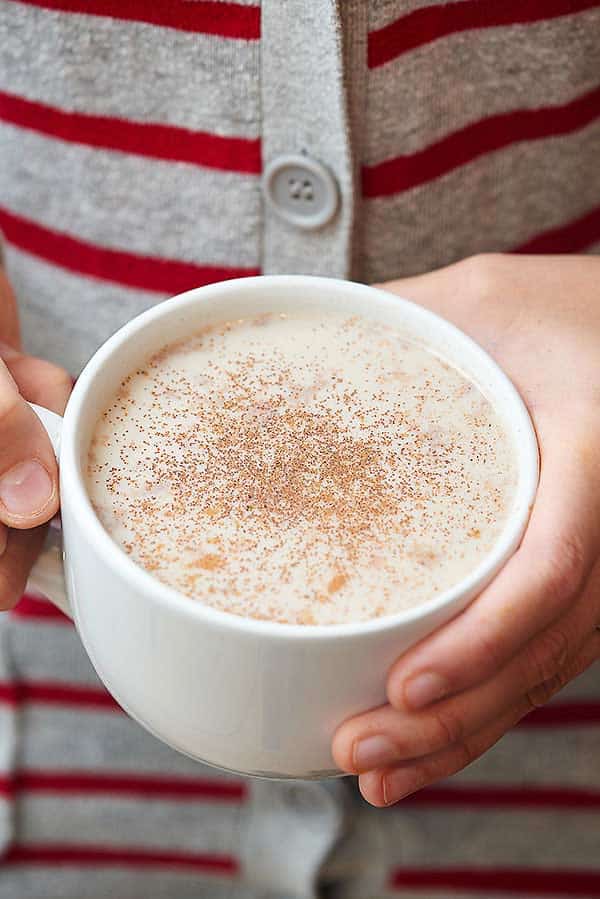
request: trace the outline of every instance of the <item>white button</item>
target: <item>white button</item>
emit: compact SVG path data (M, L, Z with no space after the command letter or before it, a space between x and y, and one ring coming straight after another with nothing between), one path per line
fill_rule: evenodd
M301 155L283 155L273 160L266 166L263 176L263 191L270 206L284 221L304 229L317 229L329 222L335 215L339 202L339 193L336 181L331 173L324 165L309 157Z

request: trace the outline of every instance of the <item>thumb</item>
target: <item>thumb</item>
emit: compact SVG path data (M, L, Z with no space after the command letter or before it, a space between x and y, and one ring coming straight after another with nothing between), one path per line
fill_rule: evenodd
M10 346L0 341L0 355L17 385L19 392L24 399L48 409L60 415L63 414L74 383L72 378L66 370L46 360L26 355Z
M23 529L35 527L51 519L58 510L58 472L53 450L45 430L37 417L20 393L17 384L4 361L0 360L0 521L12 528Z

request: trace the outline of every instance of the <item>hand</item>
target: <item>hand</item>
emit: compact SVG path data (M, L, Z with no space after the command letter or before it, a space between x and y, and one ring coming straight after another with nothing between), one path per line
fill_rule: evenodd
M15 299L4 272L0 269L0 610L11 608L18 600L25 586L29 572L41 548L45 533L44 523L50 520L58 510L58 474L52 447L38 418L25 401L29 400L59 413L63 413L71 388L71 380L66 372L48 362L24 355L21 351Z
M383 287L427 307L454 322L486 348L511 377L528 406L537 431L541 452L541 479L532 517L520 548L488 588L463 613L400 657L389 672L387 687L388 704L344 722L334 737L333 754L340 768L359 775L361 793L373 806L389 805L432 782L455 773L482 754L530 710L542 704L600 657L600 547L600 258L579 256L530 257L491 255L472 258L429 274L387 284Z

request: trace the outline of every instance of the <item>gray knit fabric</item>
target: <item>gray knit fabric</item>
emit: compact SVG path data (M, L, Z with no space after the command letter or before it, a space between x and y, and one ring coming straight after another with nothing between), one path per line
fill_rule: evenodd
M265 274L286 273L316 274L347 278L351 265L353 208L355 193L344 79L342 32L337 3L332 0L309 4L302 0L287 0L283 3L263 3L261 28L262 64L261 94L263 117L263 165L267 165L277 156L287 153L308 153L329 168L339 182L341 206L333 222L318 230L303 231L287 223L267 206L264 211L264 236L262 266Z

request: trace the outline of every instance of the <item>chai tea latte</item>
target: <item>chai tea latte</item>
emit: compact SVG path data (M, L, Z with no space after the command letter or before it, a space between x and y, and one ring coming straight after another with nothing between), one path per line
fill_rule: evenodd
M517 483L516 459L511 440L490 402L464 374L401 332L362 318L300 311L296 314L271 314L225 322L162 349L125 380L97 424L89 455L87 478L90 497L104 528L132 559L159 580L193 600L239 616L306 625L324 625L359 621L392 614L419 604L457 583L480 563L496 541L511 510Z

